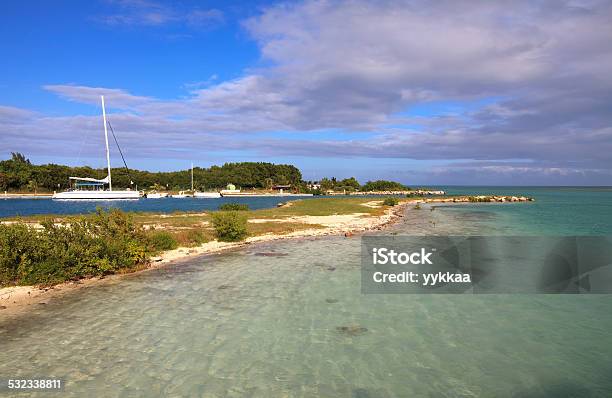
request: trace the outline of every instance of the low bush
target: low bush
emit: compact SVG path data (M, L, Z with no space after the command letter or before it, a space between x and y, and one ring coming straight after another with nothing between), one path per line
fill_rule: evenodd
M490 202L493 200L489 197L483 197L469 196L468 199L469 202Z
M399 204L399 202L398 198L392 197L388 197L384 199L383 204L383 205L388 206L395 206Z
M415 203L417 204L412 208L415 210L421 210L421 205L419 203Z
M247 215L237 211L225 211L223 212L217 212L212 214L212 224L215 230L215 235L219 241L226 241L230 242L243 240L248 235L247 228Z
M178 247L178 243L174 236L168 232L164 231L155 231L148 234L149 241L153 250L156 251L172 250Z
M110 274L120 270L133 268L146 262L150 251L148 238L142 229L135 224L130 216L118 209L107 212L98 209L95 214L71 219L69 223L56 224L50 220L41 223L42 227L38 229L23 223L0 225L0 286L12 285L53 284L84 277Z
M221 204L218 208L218 210L225 211L246 211L250 210L248 204L232 203L223 203L225 204Z

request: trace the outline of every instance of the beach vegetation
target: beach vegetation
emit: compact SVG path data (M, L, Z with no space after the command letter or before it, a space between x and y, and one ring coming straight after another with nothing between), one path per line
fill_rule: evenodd
M491 202L492 200L492 198L487 196L469 196L468 199L469 202Z
M198 227L194 227L194 228L183 230L173 232L173 236L177 242L179 247L190 247L199 246L214 239L212 232L207 229L202 228Z
M50 219L43 220L38 227L20 222L0 225L0 286L14 285L53 284L89 276L98 276L135 268L145 263L151 251L150 241L145 231L134 222L132 216L119 210L104 211L99 209L95 214L71 218L69 223L57 223Z
M164 231L153 231L148 234L149 241L152 248L156 251L162 251L175 249L178 247L178 243L174 236L170 232Z
M369 181L361 187L361 191L367 192L378 191L403 191L410 190L410 188L400 183L392 181L382 180L378 180L374 181Z
M395 206L399 204L399 199L395 197L388 197L384 199L383 204L383 205L388 206Z
M216 238L220 241L232 242L244 240L248 235L247 224L247 215L239 211L220 211L212 214L211 218L213 227L214 227Z

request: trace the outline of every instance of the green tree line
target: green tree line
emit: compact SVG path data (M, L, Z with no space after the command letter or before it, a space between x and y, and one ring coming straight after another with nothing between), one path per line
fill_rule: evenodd
M351 192L356 191L392 191L409 190L406 186L397 182L383 180L369 181L362 185L353 177L340 180L335 178L323 178L320 182L320 189L311 189L311 182L305 182L299 169L292 165L257 162L242 162L238 163L226 163L221 166L212 166L208 168L194 167L194 188L201 190L213 190L222 188L231 183L242 189L259 188L269 189L276 185L290 185L301 192L324 193L330 190ZM93 168L86 166L76 167L54 164L34 165L22 153L12 153L11 159L0 161L0 191L60 191L69 187L69 176L103 179L108 171L104 168ZM191 169L169 172L154 172L132 169L112 168L113 187L165 190L185 190L191 187Z
M213 189L222 188L231 183L242 188L269 188L277 184L290 184L294 187L302 187L302 176L300 170L291 165L277 164L258 162L243 162L239 163L227 163L221 166L213 166L209 168L194 167L194 184L196 189ZM69 187L69 176L88 177L100 179L105 177L107 173L105 168L77 167L72 167L54 164L34 165L22 154L13 152L11 159L0 161L0 191L48 191L61 190ZM155 188L176 190L187 189L191 186L191 169L169 172L152 172L132 169L118 168L112 168L112 175L113 187L124 188L130 187L132 182L141 189Z
M358 191L368 192L377 191L400 191L409 190L410 188L398 182L384 180L368 181L362 185L353 177L340 180L338 180L334 177L331 178L323 178L320 182L320 189L322 192L326 192L330 190L351 192Z

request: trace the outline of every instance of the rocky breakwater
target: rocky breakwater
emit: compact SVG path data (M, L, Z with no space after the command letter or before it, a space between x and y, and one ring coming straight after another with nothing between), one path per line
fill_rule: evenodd
M443 198L425 199L424 201L427 203L476 203L499 202L499 203L506 202L529 202L534 201L534 198L522 196L509 196L487 195L480 195L478 196L465 196L459 197Z

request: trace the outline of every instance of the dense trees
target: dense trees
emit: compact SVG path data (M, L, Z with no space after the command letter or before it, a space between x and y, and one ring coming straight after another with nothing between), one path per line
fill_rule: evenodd
M331 190L338 191L344 191L348 192L355 191L369 192L374 191L398 191L409 190L410 188L397 182L383 180L369 181L361 187L360 183L353 177L340 180L335 179L337 178L324 178L320 181L321 191L324 192Z
M342 191L348 191L348 192L360 190L361 184L353 177L347 178L342 180L338 180L334 177L330 178L324 178L320 181L321 191L325 192L329 190Z
M255 162L244 162L242 163L227 163L222 166L213 166L209 168L194 168L194 184L197 189L211 189L224 187L230 183L242 188L263 188L270 187L275 184L290 184L296 187L301 185L301 171L292 165L276 165L271 163ZM93 169L89 167L71 167L53 164L41 165L33 165L23 154L13 153L11 159L0 162L0 190L23 191L45 190L50 191L67 188L69 183L68 176L102 178L106 177L106 169ZM112 172L113 186L119 188L130 187L132 182L140 188L169 189L189 189L191 182L191 174L190 170L171 172L152 172L121 168L114 168Z
M399 191L408 190L409 188L404 185L397 182L384 180L378 180L374 181L369 181L361 187L361 191Z

